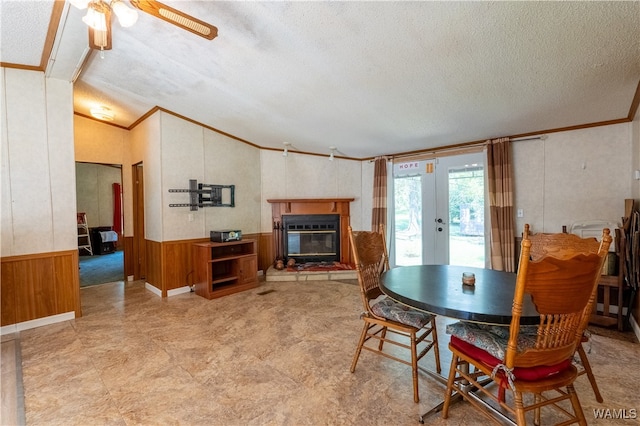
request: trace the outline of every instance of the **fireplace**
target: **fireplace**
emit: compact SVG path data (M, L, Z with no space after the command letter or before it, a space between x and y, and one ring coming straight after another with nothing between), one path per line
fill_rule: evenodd
M284 261L294 259L296 263L317 262L332 262L340 260L340 216L336 214L316 214L312 215L284 215L282 229L283 237Z
M274 265L279 261L286 261L285 257L292 257L298 262L336 261L345 264L352 264L347 229L350 223L349 205L353 198L328 198L326 199L271 199L267 200L272 206L273 234L272 234ZM293 233L285 235L285 226L293 226ZM299 218L303 219L309 224L300 223ZM309 229L303 228L310 225Z

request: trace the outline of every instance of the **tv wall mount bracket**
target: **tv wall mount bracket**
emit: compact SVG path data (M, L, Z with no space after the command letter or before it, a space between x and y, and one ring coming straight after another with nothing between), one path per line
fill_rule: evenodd
M189 179L189 189L169 189L168 192L173 193L189 193L189 203L173 204L169 204L169 207L190 207L190 211L197 211L199 207L235 207L234 199L235 185L219 185L198 183L196 179Z

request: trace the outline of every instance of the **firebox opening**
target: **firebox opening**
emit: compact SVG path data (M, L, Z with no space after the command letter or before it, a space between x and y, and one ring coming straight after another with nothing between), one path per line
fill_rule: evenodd
M296 263L317 262L329 262L340 261L340 216L331 214L323 215L283 215L283 236L285 260L294 259Z

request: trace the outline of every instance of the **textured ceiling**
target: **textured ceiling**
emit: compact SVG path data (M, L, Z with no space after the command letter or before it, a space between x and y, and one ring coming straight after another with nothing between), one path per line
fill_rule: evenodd
M263 147L282 148L285 141L291 143L294 150L326 154L333 145L345 156L360 158L419 150L503 136L510 136L627 118L640 80L640 2L270 2L164 1L169 5L217 26L220 34L210 42L142 12L133 28L121 28L115 20L113 26L113 50L105 52L104 58L91 52L74 86L74 111L88 115L88 109L98 103L114 109L117 124L128 127L156 105ZM1 0L1 61L36 66L40 61L53 1L32 2ZM87 28L81 21L83 12L66 5L47 72L51 77L72 80L87 51Z

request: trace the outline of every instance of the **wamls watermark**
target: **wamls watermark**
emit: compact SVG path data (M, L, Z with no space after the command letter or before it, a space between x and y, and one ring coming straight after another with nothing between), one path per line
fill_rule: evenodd
M637 410L634 408L630 409L593 409L594 419L605 419L626 420L637 419Z

